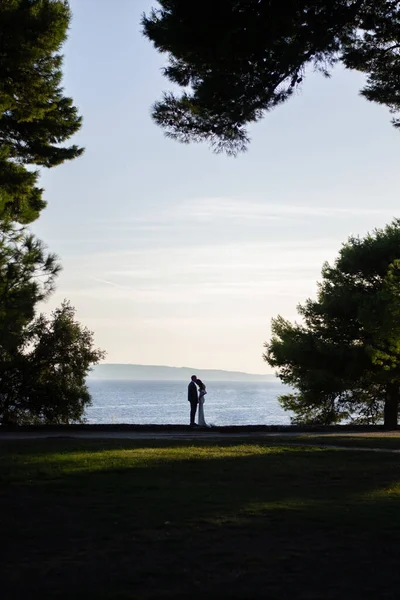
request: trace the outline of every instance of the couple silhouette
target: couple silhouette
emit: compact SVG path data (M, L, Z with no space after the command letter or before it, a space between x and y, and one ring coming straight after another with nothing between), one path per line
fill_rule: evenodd
M207 392L205 384L199 379L198 379L196 375L192 375L191 380L188 386L188 400L190 404L190 426L193 427L199 426L202 427L206 427L208 426L205 420L204 415L204 397ZM199 406L198 424L196 424L195 420L197 409Z

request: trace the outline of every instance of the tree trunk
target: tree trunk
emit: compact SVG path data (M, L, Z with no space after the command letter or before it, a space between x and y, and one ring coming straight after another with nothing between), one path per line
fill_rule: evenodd
M384 410L384 428L388 430L392 430L397 429L398 412L399 406L400 397L400 393L399 384L392 384L387 385L386 392L386 396Z

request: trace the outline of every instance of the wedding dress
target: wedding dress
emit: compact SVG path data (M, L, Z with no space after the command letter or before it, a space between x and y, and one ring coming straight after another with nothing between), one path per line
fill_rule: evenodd
M198 425L201 427L208 427L208 426L205 420L204 413L204 397L207 392L205 390L201 390L199 395L199 399L198 401L199 405L198 420Z

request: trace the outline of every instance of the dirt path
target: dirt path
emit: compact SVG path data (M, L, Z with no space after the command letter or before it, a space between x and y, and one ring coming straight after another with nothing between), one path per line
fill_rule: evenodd
M184 432L168 431L145 431L128 431L101 431L81 432L77 431L69 432L58 431L36 432L8 432L0 433L0 441L13 441L55 439L88 440L125 440L146 441L150 440L201 441L219 442L230 441L242 442L251 440L255 442L265 441L272 438L299 437L299 443L306 445L313 445L324 448L344 451L377 452L400 454L400 449L341 446L329 443L329 438L338 434L332 433L319 433L318 438L326 438L326 443L314 443L306 438L304 433L279 432L273 433L257 432L224 433L208 430L197 430ZM371 432L368 437L379 439L381 437L400 437L400 432L387 433ZM365 434L347 432L340 434L342 437L365 437ZM296 443L288 442L288 445L297 445Z
M64 431L30 432L8 432L0 433L0 440L27 440L56 438L67 439L116 439L145 440L219 440L261 439L267 437L296 436L301 434L283 433L256 433L248 432L228 433L214 432L210 430L197 430L184 432L170 431L128 431L100 431L82 432L76 431L68 432Z

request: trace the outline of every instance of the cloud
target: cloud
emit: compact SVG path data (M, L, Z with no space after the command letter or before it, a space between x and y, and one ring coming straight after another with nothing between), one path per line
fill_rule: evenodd
M125 286L100 278L92 276L90 276L89 279L101 283L111 286L121 289L126 289Z
M362 217L381 216L392 218L395 214L395 209L369 208L354 206L310 206L291 204L275 204L262 199L258 202L218 197L182 201L177 205L165 207L159 206L156 211L151 207L147 210L145 206L138 210L144 210L143 214L131 216L123 219L106 220L102 221L106 227L111 229L126 230L161 231L163 227L185 223L199 224L227 219L231 221L257 221L261 219L265 221L286 221L301 218L333 218L344 219L350 216Z
M96 232L101 236L98 244L86 244L87 240L69 240L73 252L63 254L64 269L57 295L68 296L92 326L107 330L107 336L114 336L113 321L120 327L118 335L127 335L132 328L139 332L143 345L149 329L159 330L161 338L175 324L182 329L177 339L186 340L185 332L193 321L206 327L223 325L229 338L233 329L242 331L244 337L250 328L267 327L271 317L279 313L289 317L295 314L297 303L314 296L322 265L325 260L332 261L351 227L358 230L390 214L389 210L337 207L308 207L239 201L222 197L182 202L180 206L158 208L144 205L139 207L137 215L123 220L96 221Z

